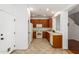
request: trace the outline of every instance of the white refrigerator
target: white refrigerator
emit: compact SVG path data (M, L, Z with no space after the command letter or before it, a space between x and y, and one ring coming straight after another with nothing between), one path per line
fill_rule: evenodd
M33 33L33 24L29 22L28 25L28 44L30 44L33 38L32 39Z

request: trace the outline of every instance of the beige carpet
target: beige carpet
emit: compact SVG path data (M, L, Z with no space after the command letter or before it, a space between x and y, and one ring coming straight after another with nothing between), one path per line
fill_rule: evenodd
M15 54L68 54L68 52L67 51L62 49L56 48L51 47L51 46L47 40L45 39L34 39L33 42L32 42L27 50L16 50L12 53Z

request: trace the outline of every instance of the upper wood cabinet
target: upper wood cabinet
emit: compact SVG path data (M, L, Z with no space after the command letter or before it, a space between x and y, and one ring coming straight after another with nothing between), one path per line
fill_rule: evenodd
M53 20L51 19L49 19L49 27L52 28L52 26Z
M40 20L40 25L41 23L43 27L48 28L49 24L48 26L48 20Z
M31 20L31 22L33 25L33 27L36 27L35 22L36 21Z
M49 28L52 28L52 19L31 19L31 23L33 23L33 27L36 27L36 24L42 24L43 27L47 28L51 27Z

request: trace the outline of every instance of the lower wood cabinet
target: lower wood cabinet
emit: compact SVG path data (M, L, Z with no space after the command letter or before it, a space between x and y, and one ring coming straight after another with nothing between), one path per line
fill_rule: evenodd
M46 36L46 32L43 31L43 38L46 38L47 34Z
M32 36L35 40L36 36L36 31L33 31L33 36Z
M50 42L50 33L46 32L47 37L46 35L46 37L49 42Z
M62 48L62 35L53 35L53 47L56 48Z
M48 32L44 31L43 34L43 38L46 38L50 43L50 34Z

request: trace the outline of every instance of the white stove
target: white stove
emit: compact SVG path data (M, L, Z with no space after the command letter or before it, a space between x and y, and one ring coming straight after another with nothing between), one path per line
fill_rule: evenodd
M36 38L42 38L43 34L43 32L41 31L36 31Z
M42 38L43 34L43 31L40 31L40 27L41 29L42 28L42 24L38 24L37 23L36 28L39 28L36 32L36 38Z

